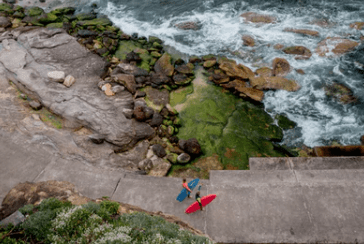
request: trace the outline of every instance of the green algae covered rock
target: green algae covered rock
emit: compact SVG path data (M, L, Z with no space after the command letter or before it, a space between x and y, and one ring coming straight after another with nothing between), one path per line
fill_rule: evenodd
M276 115L275 119L276 118L278 122L278 124L281 128L285 130L290 129L292 129L298 125L293 121L292 121L285 116L283 115Z
M277 126L272 124L274 121L264 110L246 101L240 99L218 87L208 84L202 74L202 70L198 70L196 78L193 82L194 92L184 99L176 96L176 92L172 92L170 102L180 113L180 117L182 126L177 135L180 139L196 138L201 146L204 157L208 157L216 153L225 168L236 169L247 169L249 157L286 156L282 153L275 150L274 145L272 141L280 141L283 136L282 129ZM179 103L175 101L176 98L180 101L186 100Z
M38 21L43 24L47 24L49 23L56 22L58 18L57 16L51 13L46 13L48 14L42 14L42 15L38 17Z
M75 8L71 7L66 7L62 8L59 8L51 11L50 13L51 13L58 16L63 15L70 15L74 14L75 10Z
M157 61L154 68L157 73L162 73L166 75L167 76L172 76L174 72L174 67L172 64L172 57L170 54L166 53L164 53L161 58Z
M133 51L138 48L142 48L141 44L137 42L130 41L124 40L123 40L119 42L119 45L116 51L115 56L121 60L122 60L126 59L126 55L132 51Z
M78 22L79 25L84 26L111 26L112 24L112 22L107 18L95 18L97 19L87 20L86 20Z
M5 3L1 3L0 6L0 10L1 12L6 11L12 10L11 6L9 4Z
M37 16L41 15L45 13L43 9L39 7L32 7L27 10L27 15L31 17L36 16Z
M139 56L142 60L140 64L136 65L139 67L147 71L148 72L150 71L150 67L152 59L152 57L146 49L138 48L133 51L138 54L139 54Z
M46 26L48 28L62 28L63 26L63 22L59 22L61 23L51 23Z
M171 97L170 102L171 106L175 106L175 105L184 103L186 100L187 96L193 93L194 89L192 83L191 85L184 87L178 89L171 92L170 97Z

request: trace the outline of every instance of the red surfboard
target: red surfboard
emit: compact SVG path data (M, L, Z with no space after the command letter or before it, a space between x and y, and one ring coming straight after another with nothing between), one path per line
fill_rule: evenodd
M201 203L203 207L210 203L212 201L216 198L216 196L215 194L212 194L205 196L201 198ZM198 210L200 210L200 207L197 201L196 201L188 207L185 211L186 214L192 213Z

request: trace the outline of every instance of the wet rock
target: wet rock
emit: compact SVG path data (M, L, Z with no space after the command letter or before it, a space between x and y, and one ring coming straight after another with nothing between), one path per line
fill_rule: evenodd
M158 144L156 144L152 146L152 151L153 149L154 154L161 158L165 157L166 156L166 152L162 145Z
M0 16L0 27L6 28L11 26L12 24L10 20L6 17L2 16Z
M187 75L183 74L176 74L173 76L173 80L175 84L180 85L185 85L189 84L192 80ZM207 60L206 62L208 62Z
M223 84L222 86L227 89L232 89L232 88L237 92L241 94L238 96L251 99L255 101L262 102L262 101L264 97L264 92L260 90L254 88L248 87L244 81L236 79L226 84Z
M244 35L242 36L243 44L243 45L252 47L255 46L255 40L253 39L254 38L248 35Z
M98 34L97 32L84 29L80 30L78 30L77 35L80 37L84 38L97 36Z
M202 61L200 57L194 56L193 56L189 58L189 63L193 63L192 64L201 62Z
M358 30L362 30L364 27L364 22L355 22L350 24L350 28L353 28Z
M75 82L76 81L74 77L70 75L68 75L65 79L63 83L63 85L65 85L67 87L71 87Z
M167 53L164 53L161 58L159 58L154 67L154 69L156 72L157 73L161 73L167 76L172 76L174 71L174 67L171 62L172 61L172 57Z
M185 164L189 162L191 159L190 155L186 153L180 153L182 154L178 155L177 160L177 162L181 164Z
M61 71L50 71L52 72L48 72L47 77L48 75L48 78L52 81L63 83L65 78L65 72Z
M125 86L128 91L133 94L136 92L136 84L135 80L134 75L128 74L118 74L111 76L114 77L117 79L117 83L118 82Z
M204 61L211 60L217 60L216 56L212 54L208 54L210 55L206 55L202 57L203 62Z
M168 172L171 166L172 165L168 162L156 156L153 156L151 159L153 166L149 173L150 176L156 176L161 177L165 176Z
M282 58L275 58L272 63L273 69L273 74L276 76L283 76L287 75L290 71L291 68L289 63L286 59Z
M265 24L270 23L274 23L276 22L276 18L272 16L260 14L252 12L247 12L240 15L242 17L247 21L255 23L260 23Z
M152 108L148 107L144 107L144 110L145 116L147 120L152 118L154 114L154 110Z
M273 70L271 68L267 67L263 67L258 69L254 72L259 76L264 77L268 77L273 76Z
M194 74L194 65L191 63L186 63L188 64L184 64L179 66L175 68L176 71L183 74Z
M40 110L42 107L41 103L40 103L36 101L31 101L29 104L32 109L36 110Z
M137 90L135 94L135 98L145 97L146 95L147 94L143 91Z
M185 150L185 148L187 141L183 139L181 139L178 141L178 145L180 149Z
M153 166L153 164L150 158L147 158L143 160L138 163L138 167L140 170L144 170L147 173L149 173Z
M361 146L362 145L364 145L364 135L360 137Z
M169 102L169 98L170 94L169 94L168 90L164 89L161 90L150 87L147 87L145 90L147 97L146 101L149 107L150 107L156 110L157 111L161 111Z
M284 47L284 45L280 44L275 44L273 47L274 49L279 50L283 49Z
M295 71L299 74L304 75L305 74L304 70L300 69L296 69Z
M140 106L136 107L134 109L133 115L136 120L141 121L145 121L146 119L145 113L144 112L144 108Z
M351 40L338 37L328 37L319 43L315 51L320 56L324 57L328 57L331 55L327 55L332 52L336 55L341 55L352 50L359 45L359 43Z
M105 140L105 136L98 134L93 134L89 136L88 135L89 140L94 143L97 144L102 144Z
M275 118L277 119L278 123L278 124L281 128L285 130L290 129L292 129L296 127L297 125L298 124L293 121L289 119L284 115L282 114L278 114L280 115L276 115Z
M138 62L142 60L139 55L140 54L138 54L133 51L129 53L126 55L126 61L129 62L134 61Z
M152 83L158 86L169 83L170 82L170 78L164 74L162 73L157 73L151 72L150 79Z
M209 77L209 80L213 80L212 81L216 84L221 84L229 82L230 79L229 76L228 76L224 74L213 74L211 77L211 79Z
M292 91L296 91L301 88L300 87L296 81L287 79L282 77L254 77L249 79L252 87L261 90L270 90L268 89L276 90L278 89L283 90Z
M128 74L132 75L136 77L144 76L148 76L149 73L147 71L136 66L131 64L119 63L121 64L118 64L116 68L115 68L111 74L111 75L115 75L121 73Z
M189 22L183 22L175 24L175 27L179 28L177 29L190 30L198 30L202 27L201 26L198 22L191 21L187 21Z
M289 28L285 28L284 31L287 32L291 32L304 35L306 36L310 36L319 37L319 32L311 30L303 29L297 29Z
M162 116L158 113L154 113L152 119L150 123L151 126L156 127L160 126L163 122L163 116Z
M350 156L364 156L364 146L360 145L344 146L339 145L337 146L322 146L314 147L313 151L316 157L334 157L343 156L341 157Z
M204 68L210 68L214 66L217 62L216 60L208 60L204 62L203 65Z
M199 143L196 138L191 138L186 141L185 147L184 147L186 152L193 155L197 155L201 153L201 147Z
M357 99L354 95L353 97L353 93L350 88L342 84L336 83L331 84L333 85L329 85L325 87L324 86L325 93L327 96L332 97L336 100L344 104L356 103L357 101Z
M284 50L282 51L287 54L296 55L295 59L309 59L312 55L311 51L307 48L303 46L293 46L282 49Z
M326 28L331 27L335 25L335 23L331 22L327 19L316 19L313 21L309 23L311 24L318 25L318 26Z
M231 77L244 79L248 79L255 76L251 69L241 64L238 64L237 66L236 62L228 61L223 61L219 66L220 69L226 72L227 75Z

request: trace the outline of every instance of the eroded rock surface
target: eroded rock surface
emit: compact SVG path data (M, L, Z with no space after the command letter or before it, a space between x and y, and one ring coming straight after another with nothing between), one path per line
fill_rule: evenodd
M146 123L140 123L126 118L123 113L123 109L132 109L133 103L132 95L127 90L120 93L112 99L107 99L103 93L97 88L97 84L100 80L100 75L104 72L105 62L98 56L89 52L77 42L75 38L70 36L61 29L24 28L19 30L14 30L12 36L18 39L6 39L2 41L0 53L0 68L8 80L12 81L21 89L32 97L36 98L46 107L56 114L60 115L68 121L68 126L75 128L85 126L99 134L105 135L105 140L122 148L128 149L136 144L139 140L151 137L155 131ZM67 75L72 75L77 81L72 87L68 88L60 84L50 81L47 74L52 71L63 71Z
M352 50L360 44L358 42L343 38L337 37L328 37L319 43L315 51L319 56L326 57L341 55Z

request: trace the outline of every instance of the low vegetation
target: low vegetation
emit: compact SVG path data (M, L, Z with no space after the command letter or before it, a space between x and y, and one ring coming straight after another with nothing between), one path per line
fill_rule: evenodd
M0 243L8 244L17 243L58 243L56 244L81 243L109 244L114 243L133 243L170 244L213 243L205 237L193 235L192 233L179 227L178 225L168 222L161 217L151 216L145 213L138 212L118 215L119 203L106 200L100 203L90 202L80 206L73 205L69 202L62 202L54 198L50 198L42 201L40 205L36 206L32 205L27 205L18 210L28 218L20 225L15 227L10 225L6 228L0 228Z

